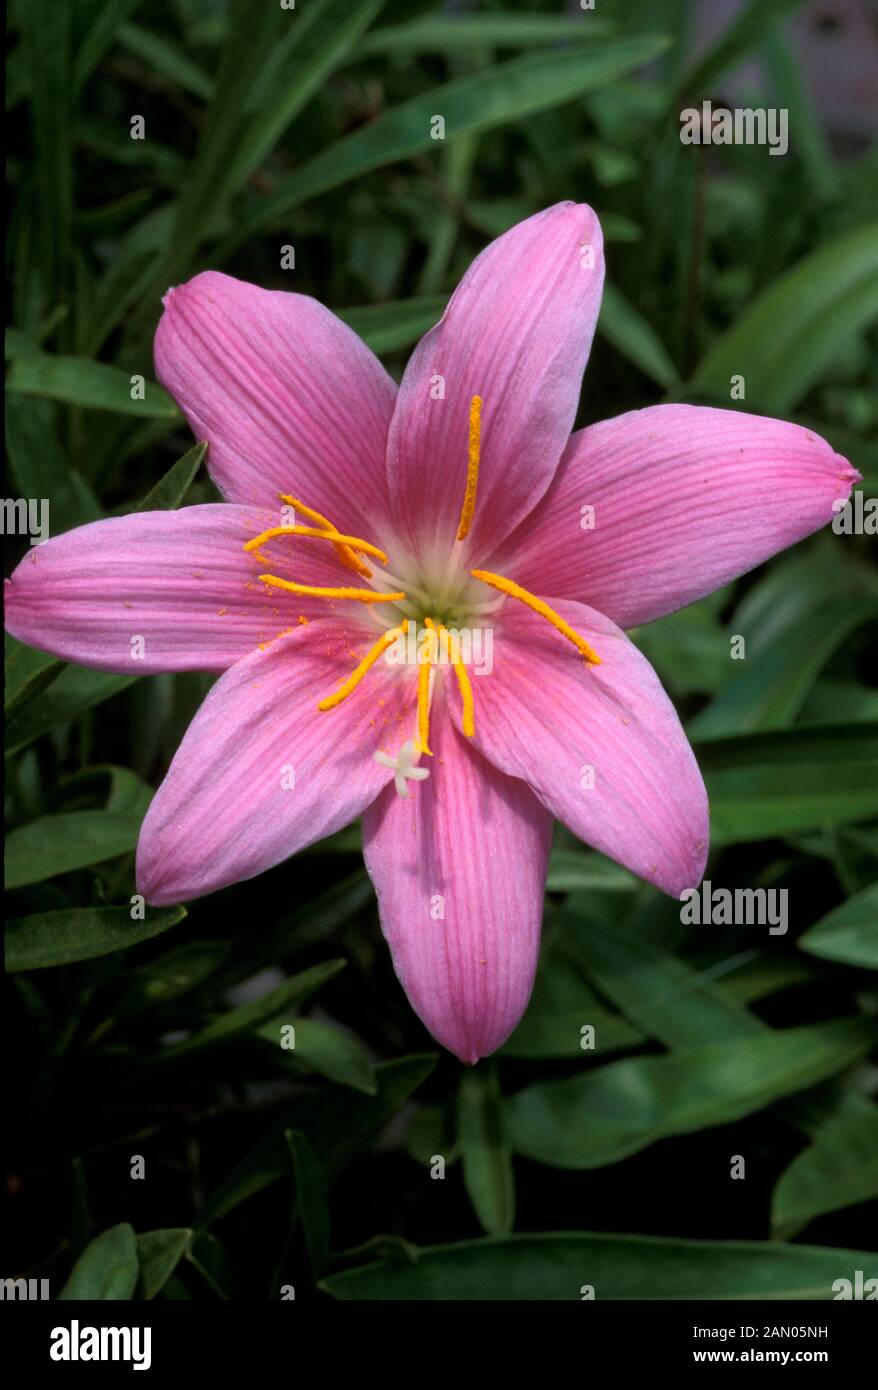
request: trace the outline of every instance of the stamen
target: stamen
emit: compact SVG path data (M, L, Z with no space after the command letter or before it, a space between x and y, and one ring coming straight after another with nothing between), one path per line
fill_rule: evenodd
M406 598L405 592L383 593L368 589L323 587L304 585L269 574L259 575L260 582L295 593L330 598L356 600L366 603L398 602Z
M417 708L418 740L420 751L432 757L432 751L429 747L429 723L432 665L436 658L436 632L431 620L427 619L425 623L429 632L426 655L422 654L418 672Z
M258 550L262 544L275 537L283 535L294 535L330 541L338 547L347 548L375 556L383 563L387 562L387 555L377 547L356 537L341 534L333 530L328 532L316 528L299 525L271 527L244 544L245 551Z
M589 644L545 602L509 579L483 570L472 570L471 575L508 596L519 600L550 622L553 627L575 646L590 664L601 664L601 659Z
M475 510L480 458L481 413L482 401L481 397L475 396L471 399L469 419L469 436L467 478L465 492L456 539L461 542L467 535L471 526Z
M319 702L317 708L321 711L325 711L338 705L351 694L371 668L400 634L406 634L408 627L408 620L404 620L401 627L389 630L379 639L339 689Z
M438 637L443 650L447 655L455 673L462 702L462 728L465 736L473 737L475 732L473 695L470 679L464 663L455 657L451 648L449 632L441 623L438 627ZM425 618L425 625L430 629L435 630L431 618Z
M280 494L280 500L314 520L320 526L332 532L336 529L328 519L316 510L307 506L293 496L285 494ZM342 545L336 545L336 551L339 559L347 567L367 578L371 575L367 565L358 559L354 551Z

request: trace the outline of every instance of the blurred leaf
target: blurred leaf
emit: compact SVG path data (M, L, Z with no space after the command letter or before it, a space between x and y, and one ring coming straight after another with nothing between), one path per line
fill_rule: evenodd
M663 1138L729 1123L835 1074L865 1055L878 1039L878 1024L854 1017L816 1025L769 1031L658 1056L638 1057L612 1062L584 1075L532 1085L512 1097L506 1105L507 1131L514 1151L557 1168L592 1168L615 1162Z
M78 92L111 47L121 26L127 18L139 8L144 0L104 0L89 14L90 26L77 49L74 68L74 86Z
M870 721L857 725L822 725L811 727L800 726L787 730L707 739L695 742L696 755L702 770L714 772L761 765L780 766L806 764L878 763L878 722Z
M558 849L553 849L550 856L547 887L548 891L565 892L587 889L614 892L631 892L639 886L639 880L625 868L597 853Z
M874 762L836 764L806 761L804 750L801 763L772 766L745 766L738 770L709 772L705 778L711 810L711 841L714 846L750 842L789 835L878 816L878 779Z
M781 1175L772 1195L772 1231L778 1238L785 1239L794 1235L812 1220L828 1212L878 1197L878 1110L862 1115L845 1115L834 1117L820 1130L811 1144L801 1151Z
M176 462L151 490L132 510L136 512L155 510L174 510L180 506L196 476L207 451L208 446L205 441L194 446Z
M128 906L103 908L71 908L13 919L7 924L6 947L6 968L11 971L21 971L61 965L105 955L128 948L170 929L187 915L184 907L149 908L144 920L133 920Z
M362 1043L355 1037L338 1027L334 1027L314 1019L297 1018L293 1020L295 1031L295 1047L293 1055L313 1070L333 1081L369 1095L374 1095L377 1091L373 1062ZM258 1030L259 1036L276 1047L279 1042L279 1024L266 1024Z
M567 934L557 933L542 950L533 992L524 1016L500 1051L502 1055L535 1059L564 1058L582 1061L590 1056L599 1056L644 1042L643 1034L628 1021L606 1007L587 984L567 953ZM584 1026L594 1029L594 1049L584 1048Z
M6 841L6 889L11 890L81 868L90 866L131 851L136 847L142 816L104 811L83 811L69 814L44 816L9 832Z
M140 677L114 674L62 663L63 668L49 689L40 694L8 722L6 730L6 752L7 756L26 746L36 739L77 718L83 713L122 691Z
M176 405L166 391L156 383L143 379L143 399L132 397L132 376L121 369L84 358L42 354L14 358L7 381L7 389L12 392L64 401L72 405L148 418L158 418L174 421L182 418Z
M577 946L584 966L601 992L619 1006L634 1026L670 1047L686 1047L740 1037L741 1033L762 1031L765 1025L734 1002L709 979L698 975L688 964L627 928L609 934L602 925L587 920L588 899L573 896L561 913L561 923Z
M73 8L48 0L32 0L18 8L16 17L20 26L30 97L36 203L37 264L43 284L45 305L51 309L63 295L72 260L71 243L73 188L72 138L74 126L71 108L71 39L73 24Z
M64 671L66 663L24 645L7 633L5 637L5 714L8 719L49 686Z
M160 1057L162 1061L175 1060L207 1046L226 1042L244 1033L254 1032L265 1022L302 1003L344 968L344 960L328 960L285 980L278 986L259 998L223 1013L192 1036L165 1048Z
M287 1130L286 1137L291 1153L295 1180L296 1200L296 1212L302 1224L312 1273L317 1277L326 1268L331 1256L330 1222L328 1204L328 1196L324 1172L305 1134L294 1130Z
M194 1232L185 1251L185 1258L196 1268L213 1292L221 1299L225 1301L231 1297L233 1274L231 1262L223 1246L215 1236L208 1232L199 1229Z
M680 380L675 366L654 329L615 285L607 281L604 285L603 296L597 329L611 345L654 382L666 389Z
M211 80L201 68L171 43L150 30L134 24L123 24L117 31L118 42L160 77L203 100L209 100L212 92Z
M57 1297L58 1301L120 1301L133 1299L139 1273L137 1243L133 1228L128 1223L122 1223L104 1231L89 1244L74 1266L69 1278Z
M593 1289L595 1299L662 1299L831 1300L834 1280L858 1268L871 1271L875 1258L867 1252L743 1241L682 1240L648 1236L560 1232L466 1241L419 1249L415 1261L392 1259L333 1274L321 1281L320 1288L340 1299L454 1301L499 1300L582 1300L586 1285Z
M338 316L352 328L376 354L382 355L411 346L441 318L447 302L446 295L427 295L404 301L392 302L381 305L338 310Z
M136 1239L141 1281L138 1292L140 1298L147 1301L151 1300L162 1290L188 1248L194 1233L190 1228L168 1228L151 1231L138 1235Z
M169 256L163 263L159 278L166 281L171 269L184 262L189 253L210 228L213 216L259 165L303 107L348 54L381 7L383 0L314 0L300 13L265 6L262 0L238 0L233 7L217 80L203 135L179 205Z
M846 964L878 970L878 884L874 884L830 913L808 929L798 940L798 946L816 956Z
M749 397L768 413L784 414L797 404L850 340L878 317L878 224L859 228L817 248L767 287L710 349L694 373L691 384L727 394L731 377L743 373L746 377Z
M500 1091L495 1067L489 1063L463 1073L458 1098L458 1128L465 1186L480 1224L489 1235L503 1235L512 1230L515 1210L515 1186L511 1155L504 1136Z
M237 246L261 230L282 224L291 210L307 200L369 172L436 147L430 131L433 114L442 112L448 140L491 129L563 103L646 63L664 49L667 41L657 36L627 39L596 39L586 46L518 58L470 76L462 77L382 113L379 117L320 152L287 179L250 214L242 219L233 237Z
M363 39L356 49L356 57L390 54L445 53L454 56L469 49L480 51L487 48L523 48L566 41L587 42L594 36L607 34L613 27L612 23L590 13L574 16L495 14L450 16L435 14L422 15L405 23L379 28Z
M427 1054L407 1056L376 1066L377 1094L373 1097L360 1096L345 1089L331 1087L296 1101L287 1120L282 1119L271 1128L211 1195L200 1215L199 1225L210 1225L251 1196L289 1174L289 1153L284 1131L294 1125L306 1134L320 1161L331 1174L342 1168L403 1105L434 1068L436 1056Z
M793 722L817 677L837 649L862 625L878 616L878 603L870 599L859 600L840 599L822 607L807 624L795 622L769 649L738 664L740 668L713 700L690 722L687 731L694 738L785 727Z
M102 517L102 508L90 484L71 464L59 441L57 425L57 409L52 402L13 396L7 398L6 438L11 478L21 497L46 503L45 518L53 535Z
M196 940L177 947L145 965L126 971L126 977L118 1002L118 1016L123 1017L153 1006L160 1006L181 996L198 987L213 975L228 955L229 945L228 941Z

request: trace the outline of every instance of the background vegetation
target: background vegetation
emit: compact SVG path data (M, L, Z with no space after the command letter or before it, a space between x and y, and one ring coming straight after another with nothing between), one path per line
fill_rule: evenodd
M7 642L8 1125L9 1272L49 1278L70 1297L272 1298L292 1284L299 1298L575 1297L586 1283L601 1297L830 1296L831 1281L875 1264L866 1218L878 1191L876 1084L878 784L874 539L824 532L710 599L635 634L678 704L708 781L714 818L709 877L715 885L789 888L792 930L681 926L678 906L560 832L553 853L540 977L526 1018L496 1059L468 1071L432 1044L393 977L353 828L252 883L130 923L134 847L142 814L210 680L197 675L128 679L82 670ZM699 7L684 0L602 0L593 14L537 2L448 10L417 0L299 0L293 13L268 0L20 0L12 5L9 92L12 120L7 496L50 498L53 533L113 512L204 501L216 496L175 405L156 384L132 403L129 375L151 376L151 340L164 288L204 267L315 295L355 326L396 374L476 252L512 223L564 197L592 203L606 229L609 282L579 423L662 400L730 403L729 375L747 375L746 409L808 422L860 468L867 497L878 490L876 359L878 166L865 142L829 138L790 39L796 0L744 2L707 49L694 43ZM781 159L761 147L685 148L678 139L681 106L727 99L732 79L745 100L789 108L791 150ZM281 1022L295 1022L296 1052L277 1048ZM729 635L745 635L748 660L729 661ZM596 1051L579 1048L584 1023L597 1027ZM296 271L280 270L282 245L295 245ZM446 117L446 141L429 138L435 113ZM430 1177L433 1155L447 1160L445 1180Z

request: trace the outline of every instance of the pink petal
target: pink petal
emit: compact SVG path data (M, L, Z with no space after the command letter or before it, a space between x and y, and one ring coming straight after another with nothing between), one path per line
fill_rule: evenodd
M6 627L17 639L63 658L108 671L138 674L183 670L222 671L258 645L272 640L304 616L326 611L326 601L292 596L258 583L258 575L266 570L310 584L351 583L352 577L324 542L285 538L267 545L265 562L244 551L245 542L280 520L277 513L225 504L206 504L175 511L144 512L94 522L63 534L29 550L5 586Z
M193 721L148 812L141 831L137 857L137 889L154 905L177 903L252 877L354 820L377 795L393 774L373 760L375 750L396 751L403 721L410 721L415 692L414 675L380 660L343 704L325 712L317 709L318 701L342 684L375 639L375 632L329 620L302 628L242 660L218 680Z
M729 410L683 405L658 405L595 424L573 435L549 493L486 567L510 575L529 590L585 601L626 628L651 621L698 599L825 525L833 517L832 501L847 498L859 475L825 440L799 425ZM582 529L582 508L594 506L594 529Z
M421 759L432 775L416 785L406 801L390 786L366 813L363 826L365 862L377 890L382 923L400 981L415 1011L435 1038L467 1064L498 1049L516 1025L528 1003L536 967L552 820L522 783L503 776L476 754L455 728L437 699L431 724L432 758Z
M401 385L388 443L388 481L398 523L426 559L446 553L456 535L466 485L470 401L475 394L482 397L481 463L475 518L470 535L470 553L481 554L500 542L544 493L554 473L573 424L600 303L603 280L602 234L596 217L588 206L562 202L520 223L488 246L470 266L439 323L423 338L411 358ZM594 268L582 266L584 244L594 249ZM444 399L433 399L444 382Z
M551 598L546 601L593 647L603 664L588 666L579 652L544 619L516 601L508 601L496 621L493 674L474 678L475 746L502 772L525 780L547 808L584 841L673 896L700 883L706 860L709 830L706 794L697 764L673 706L651 666L621 630L608 619L579 603ZM460 715L457 701L451 701L456 718Z
M337 528L359 536L372 522L386 526L388 510L384 462L387 433L396 395L395 383L356 334L314 299L285 291L268 291L216 272L205 272L168 293L154 344L157 377L181 405L197 438L209 439L208 467L219 488L233 501L276 507L279 493L288 493L327 516Z

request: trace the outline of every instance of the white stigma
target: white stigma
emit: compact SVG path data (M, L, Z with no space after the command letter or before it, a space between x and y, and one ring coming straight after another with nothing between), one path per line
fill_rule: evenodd
M406 780L422 781L429 777L429 769L417 767L421 749L416 748L414 740L410 739L404 743L395 757L380 751L374 753L374 759L382 766L393 770L396 789L399 795L405 799L410 795Z

